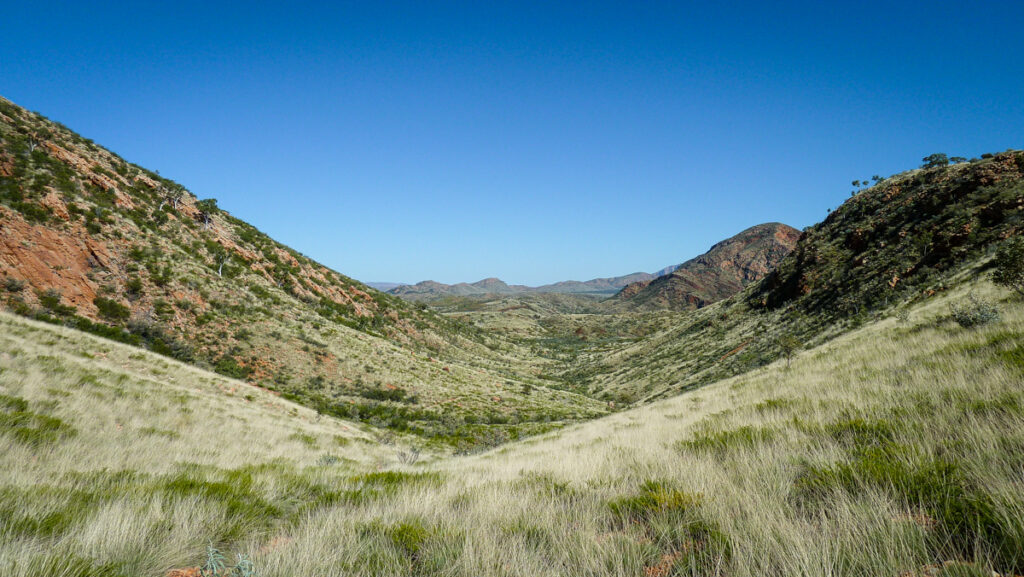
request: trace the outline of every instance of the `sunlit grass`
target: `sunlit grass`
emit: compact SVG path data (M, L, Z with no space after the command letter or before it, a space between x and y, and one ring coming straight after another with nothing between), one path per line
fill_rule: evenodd
M738 575L898 575L952 559L974 564L970 571L1024 572L1024 369L1019 354L1024 342L1024 304L983 283L973 290L999 303L1001 321L965 330L950 318L950 305L965 298L967 287L933 299L911 310L909 321L883 320L796 355L789 369L784 361L673 398L469 457L427 456L415 466L400 463L396 446L381 445L354 426L285 402L271 394L112 343L6 316L0 317L0 391L4 414L26 413L60 421L63 433L28 441L6 425L0 440L0 575L161 575L173 567L199 566L210 541L229 554L249 553L261 575Z

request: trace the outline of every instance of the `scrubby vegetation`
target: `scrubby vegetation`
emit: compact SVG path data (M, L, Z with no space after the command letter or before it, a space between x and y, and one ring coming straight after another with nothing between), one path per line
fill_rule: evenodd
M0 569L4 575L161 575L174 568L210 566L209 546L230 566L247 559L261 576L327 574L340 571L363 575L684 575L903 574L950 562L957 572L1014 574L1024 571L1024 478L1024 388L1024 311L1009 294L976 283L914 306L909 321L873 323L785 361L653 404L475 456L443 458L429 451L413 466L403 455L405 441L358 433L343 421L313 413L253 387L243 392L235 382L63 329L4 316L0 386L3 416ZM1002 319L965 330L948 311L970 293L1003 306Z
M9 232L0 243L0 276L4 283L0 304L17 314L90 332L141 347L271 389L323 412L423 436L431 443L462 451L483 449L496 443L543 431L607 412L601 401L561 392L522 363L525 352L502 336L373 290L309 259L232 216L213 199L199 199L180 184L119 158L62 126L0 99L0 219ZM23 253L18 236L32 236L31 250ZM66 261L50 262L52 255L66 255ZM527 388L541 392L529 396L521 392Z

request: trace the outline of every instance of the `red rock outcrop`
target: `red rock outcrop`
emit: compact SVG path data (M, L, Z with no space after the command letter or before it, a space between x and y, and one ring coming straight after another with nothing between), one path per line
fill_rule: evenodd
M744 287L765 277L787 255L793 250L801 233L796 229L780 223L769 223L752 227L730 238L716 244L706 253L682 264L673 272L650 281L643 281L630 284L617 294L615 298L626 306L649 308L691 309L702 307L740 292Z
M73 228L81 234L65 234L50 228L28 223L18 214L4 207L0 207L0 276L23 280L30 286L51 288L60 292L67 303L78 308L81 314L92 317L95 313L94 300L99 285L89 278L89 273L97 269L109 268L114 259L104 242L91 238L81 227Z

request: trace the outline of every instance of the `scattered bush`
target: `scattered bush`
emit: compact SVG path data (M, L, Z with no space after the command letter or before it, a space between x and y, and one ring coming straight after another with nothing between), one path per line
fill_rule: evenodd
M954 304L951 308L951 313L953 318L961 327L968 328L979 326L1000 321L1000 315L996 306L987 300L970 293L965 302L958 304Z
M115 322L122 322L128 320L131 313L130 309L126 306L111 299L98 296L93 301L101 316L106 319Z
M215 362L214 369L217 373L233 378L243 380L247 378L252 372L251 368L243 366L233 357L229 355L224 355Z
M37 294L40 304L46 309L58 316L65 316L72 315L77 311L74 307L62 304L62 296L60 292L52 288L38 293Z
M420 449L416 447L412 447L407 450L400 450L397 455L400 462L407 465L413 465L418 461L421 453Z
M935 153L923 158L923 163L922 168L928 168L945 167L951 162L947 154L941 153Z
M26 286L24 281L16 279L12 277L7 277L4 281L4 288L9 292L16 293L22 291Z
M38 299L41 305L46 308L52 310L59 306L62 296L60 292L51 288L38 294Z
M335 465L342 462L342 459L332 454L324 454L319 457L317 461L317 465L323 467Z
M778 346L786 360L786 365L787 369L790 368L792 358L799 349L802 348L802 342L792 334L785 334L776 339L776 345Z
M133 297L140 296L143 292L144 285L141 279L137 277L132 277L126 281L125 285L125 289L128 294Z

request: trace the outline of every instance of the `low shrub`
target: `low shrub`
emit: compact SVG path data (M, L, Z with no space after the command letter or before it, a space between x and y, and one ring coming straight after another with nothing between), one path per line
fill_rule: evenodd
M992 303L971 293L963 303L955 304L951 307L951 313L953 318L961 327L968 328L979 326L1000 321L1000 315L997 307Z
M5 278L3 283L5 290L9 292L16 293L22 291L25 287L25 282L21 280L10 277Z
M108 298L97 296L93 301L99 312L102 317L108 320L116 322L122 322L129 319L131 312L128 307Z

